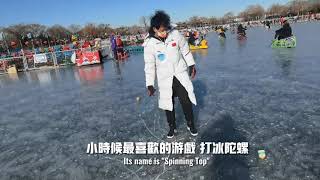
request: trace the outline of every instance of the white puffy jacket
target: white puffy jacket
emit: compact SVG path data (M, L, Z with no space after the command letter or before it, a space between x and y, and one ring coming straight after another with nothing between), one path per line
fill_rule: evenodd
M167 39L163 42L153 37L147 38L143 44L144 48L145 73L146 79L146 86L154 86L155 78L157 74L157 78L159 93L159 108L172 111L173 110L172 97L172 89L173 77L175 76L180 82L184 87L188 93L189 98L192 103L196 105L196 99L195 95L193 91L193 87L192 83L188 74L188 67L195 64L192 54L190 51L188 43L184 37L180 34L178 30L171 30L168 34Z

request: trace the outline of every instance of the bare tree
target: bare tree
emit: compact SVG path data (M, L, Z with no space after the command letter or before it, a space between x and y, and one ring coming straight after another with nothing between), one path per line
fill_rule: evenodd
M135 25L128 28L129 35L130 34L138 34L144 32L145 32L145 31L144 27L140 27Z
M89 23L87 24L83 27L81 31L83 36L86 38L91 39L96 38L98 33L98 29L96 25L93 23Z
M102 38L103 37L108 37L108 35L112 33L114 31L110 26L110 24L99 24L98 26L99 32Z
M68 27L68 30L73 34L75 34L79 32L82 28L80 25L72 24Z
M201 22L201 20L198 16L194 16L189 18L189 23L188 21L189 25L196 27L196 26L200 26Z
M287 13L286 10L287 12L287 7L283 5L278 4L274 4L267 10L267 14L270 16L283 16Z
M264 13L265 13L264 8L260 5L250 5L246 10L248 15L250 19L261 19L259 18L263 17Z
M263 7L260 5L251 5L249 6L245 9L245 10L240 13L239 12L239 17L243 18L245 21L252 20L257 20L261 18L265 15L265 11Z
M208 20L209 24L211 25L215 25L219 24L218 21L219 21L218 18L214 17L210 17Z
M228 23L232 22L235 16L234 16L233 12L227 12L222 18L222 20L226 22L227 23Z
M318 0L317 1L310 3L308 10L311 12L315 13L319 13L320 11L320 1Z
M309 4L309 2L305 0L295 0L291 1L289 6L290 12L298 15L305 13L307 11Z
M0 27L0 40L1 42L4 38L3 37L3 29L4 28Z
M48 35L52 38L59 40L64 39L69 39L71 34L69 30L66 28L60 25L53 25L53 26L48 28L47 31Z
M243 11L239 13L238 17L242 18L243 20L248 21L249 20L249 16L247 11Z
M16 24L18 25L13 25L6 28L3 28L3 32L7 34L7 36L11 39L18 40L22 39L22 37L27 35L28 31L28 29L26 25L24 24Z
M202 25L200 26L204 25L208 25L209 23L209 19L206 17L200 17L198 18L199 22L199 25Z
M119 27L115 29L116 32L122 35L129 35L130 34L129 31L129 27L127 27L121 26L123 27Z
M149 22L150 20L148 19L151 19L145 16L141 16L143 17L140 17L140 24L143 26L146 31L147 31Z
M43 36L46 31L46 26L38 24L30 24L25 26L28 32L32 34L32 36L36 38L41 37Z

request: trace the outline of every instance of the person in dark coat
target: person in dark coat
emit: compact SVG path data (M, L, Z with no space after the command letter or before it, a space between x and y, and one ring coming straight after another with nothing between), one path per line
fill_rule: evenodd
M292 36L292 30L289 23L287 23L289 22L285 20L283 23L283 27L276 31L275 32L275 39L279 39L278 40L287 38Z

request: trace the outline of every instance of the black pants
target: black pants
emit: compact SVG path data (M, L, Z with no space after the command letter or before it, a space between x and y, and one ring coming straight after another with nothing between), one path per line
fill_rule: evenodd
M167 120L170 127L171 128L175 128L176 126L175 117L174 102L174 98L177 97L178 97L182 107L187 123L188 126L190 127L194 126L194 118L193 113L192 104L189 98L188 93L186 90L176 77L173 78L173 83L172 87L173 93L172 101L173 105L173 111L169 111L167 110L165 111L166 113Z
M115 59L117 60L118 59L117 54L117 49L114 49L112 50L114 58Z
M119 48L117 48L117 53L119 53L123 54L124 53L124 49L121 47Z
M283 35L276 32L275 36L276 37L274 38L279 40L287 38L288 37L283 36Z

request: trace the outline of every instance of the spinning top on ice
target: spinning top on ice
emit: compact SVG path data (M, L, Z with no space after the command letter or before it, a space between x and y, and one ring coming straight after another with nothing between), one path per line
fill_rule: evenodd
M263 160L266 159L266 154L265 150L258 150L258 154L259 158Z

